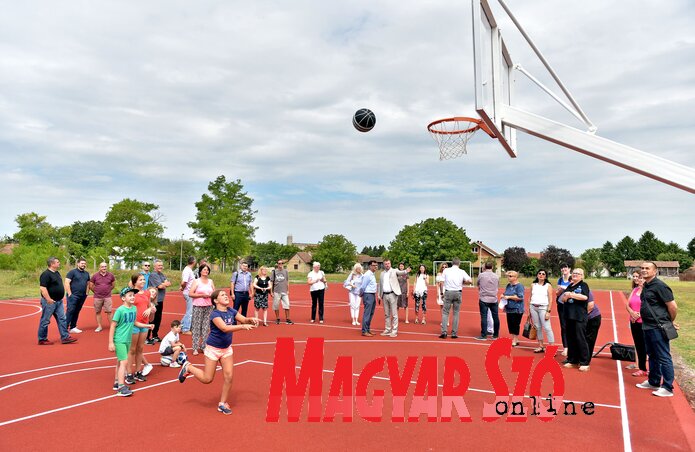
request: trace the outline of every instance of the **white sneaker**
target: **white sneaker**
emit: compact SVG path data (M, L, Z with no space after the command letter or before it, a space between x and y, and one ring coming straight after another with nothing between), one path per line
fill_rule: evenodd
M655 391L652 392L653 395L659 397L673 397L673 392L670 391L662 387L661 387Z
M662 389L658 386L654 386L650 384L648 380L646 380L641 383L636 384L636 387L643 389L650 389L655 390Z
M381 333L379 334L382 336L389 336L391 333L391 331L385 330Z
M169 367L174 368L179 368L182 366L176 362L172 362L169 366Z
M70 333L77 334L82 333L82 330L81 330L76 327L69 330Z
M103 328L100 326L96 328L95 331L95 332L99 333L98 332L102 331Z
M392 332L389 334L389 338L390 337L394 338L397 337L397 332Z
M142 375L146 376L152 371L153 367L150 363L146 363L148 364L145 364L142 371ZM172 367L171 365L170 367Z

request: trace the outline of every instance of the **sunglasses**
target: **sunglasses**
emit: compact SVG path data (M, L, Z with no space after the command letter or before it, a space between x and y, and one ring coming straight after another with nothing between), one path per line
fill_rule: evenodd
M545 277L546 273L542 272L541 272L536 275L544 275Z

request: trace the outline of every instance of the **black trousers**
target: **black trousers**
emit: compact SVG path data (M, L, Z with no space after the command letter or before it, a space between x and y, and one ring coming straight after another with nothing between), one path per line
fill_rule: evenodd
M631 322L630 325L632 336L636 351L638 362L638 369L647 372L647 356L644 335L641 323L636 323Z
M157 303L155 315L153 321L154 328L148 331L147 339L154 337L159 337L158 334L162 319L162 316L164 308L164 301Z
M557 306L558 316L560 321L561 333L561 337L563 348L567 347L566 321L564 310L564 303L557 303L556 306Z
M570 319L566 319L568 356L567 357L569 363L583 365L588 365L590 361L590 357L586 334L587 321L578 321Z
M317 303L318 305L319 320L323 321L324 317L324 304L325 288L320 290L310 291L312 302L311 315L311 319L315 321L316 315Z
M520 335L520 326L523 315L523 313L507 313L506 316L508 329L510 334L515 335Z
M601 323L601 317L600 315L596 317L588 320L586 330L586 336L589 353L589 361L590 363L593 354L595 345L600 327Z

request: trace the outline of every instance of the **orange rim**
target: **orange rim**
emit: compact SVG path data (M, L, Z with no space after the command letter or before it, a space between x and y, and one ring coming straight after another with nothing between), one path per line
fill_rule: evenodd
M426 127L430 133L445 135L454 135L474 132L475 130L480 129L484 131L490 136L494 138L495 136L485 123L480 119L465 117L452 117L433 121ZM475 124L472 127L460 130L444 131L433 129L432 127L445 122L465 122L463 121Z

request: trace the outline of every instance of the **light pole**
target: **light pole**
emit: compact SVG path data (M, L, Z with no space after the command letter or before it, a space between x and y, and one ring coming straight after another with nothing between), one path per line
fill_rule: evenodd
M181 236L180 261L179 270L182 270L182 264L183 248L183 244L184 234L181 235Z

